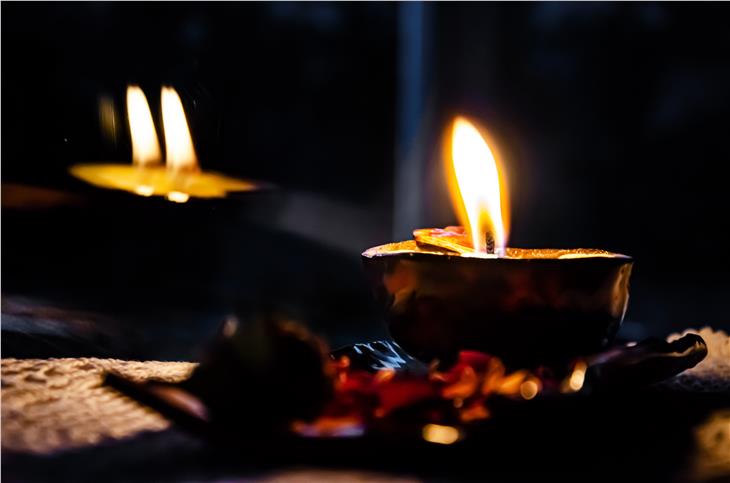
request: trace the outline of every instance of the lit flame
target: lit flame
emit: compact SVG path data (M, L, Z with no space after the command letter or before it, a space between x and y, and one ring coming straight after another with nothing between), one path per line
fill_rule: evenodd
M167 168L175 172L182 171L198 171L198 163L181 99L175 89L171 87L162 87L161 102L165 140Z
M451 193L461 222L465 227L472 241L475 253L493 253L504 256L507 239L506 185L503 180L495 158L479 130L465 118L457 117L453 124L451 142L451 163L445 163L451 175ZM488 242L489 238L493 243L493 249Z
M127 89L127 107L129 124L132 143L133 161L134 165L143 166L158 164L161 160L161 153L158 139L148 102L144 93L139 86L130 85Z

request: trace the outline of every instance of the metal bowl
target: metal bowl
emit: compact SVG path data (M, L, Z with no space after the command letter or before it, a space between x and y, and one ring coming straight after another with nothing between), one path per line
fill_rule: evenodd
M500 357L508 366L523 367L563 364L579 356L595 353L611 343L620 326L628 304L630 276L633 260L628 256L590 249L508 249L506 258L475 258L424 249L409 241L371 248L362 254L363 265L378 301L384 306L390 335L406 352L423 361L437 359L449 362L462 349L480 350Z

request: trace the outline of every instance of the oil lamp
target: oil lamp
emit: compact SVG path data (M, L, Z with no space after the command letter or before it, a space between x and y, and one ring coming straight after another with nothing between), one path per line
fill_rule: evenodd
M162 87L161 102L166 154L166 166L162 164L162 155L150 109L144 92L137 86L128 86L126 98L129 124L132 143L133 165L109 164L78 164L70 168L71 175L98 187L122 190L142 196L163 196L172 202L183 203L192 198L223 198L230 192L259 190L259 184L229 177L218 173L201 171L197 158L180 97L173 87Z
M414 230L414 239L370 248L362 254L364 267L377 299L384 306L390 335L408 353L423 360L451 360L462 349L480 350L498 356L511 366L559 365L600 350L613 340L627 308L629 279L633 263L631 257L595 249L523 249L507 247L508 215L504 173L481 132L473 122L459 116L452 124L444 161L453 202L463 227Z

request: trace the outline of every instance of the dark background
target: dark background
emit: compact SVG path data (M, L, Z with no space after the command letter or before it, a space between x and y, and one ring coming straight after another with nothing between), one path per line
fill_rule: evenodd
M622 335L629 339L705 325L729 327L724 303L730 287L727 183L730 64L730 16L724 4L643 3L397 4L292 3L242 4L34 4L2 4L3 355L58 355L99 354L146 358L193 358L224 316L233 309L245 314L274 309L303 320L336 345L384 335L360 270L359 253L370 246L406 237L412 228L454 223L438 159L441 132L456 113L477 117L497 141L508 172L512 213L511 246L598 247L635 256L631 303ZM141 84L157 117L160 84L174 85L182 95L202 168L273 183L275 189L216 202L195 201L181 205L96 190L72 179L66 170L76 162L130 161L131 153L123 106L128 83ZM34 321L70 318L87 335L72 343L50 345L27 338ZM117 129L111 134L101 130L99 105L102 101L117 106Z

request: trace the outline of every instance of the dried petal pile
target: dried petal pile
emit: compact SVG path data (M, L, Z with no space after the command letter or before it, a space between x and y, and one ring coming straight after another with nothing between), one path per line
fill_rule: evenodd
M434 364L425 375L418 375L387 369L374 372L352 369L349 358L343 356L333 361L336 376L334 397L320 416L313 423L295 422L292 429L297 433L306 436L338 436L362 434L365 429L397 416L400 421L411 420L420 424L436 423L457 425L490 418L490 412L487 402L491 397L498 396L513 398L532 399L540 393L549 379L544 373L540 377L525 370L508 373L499 358L475 351L462 351L456 364L442 372Z

